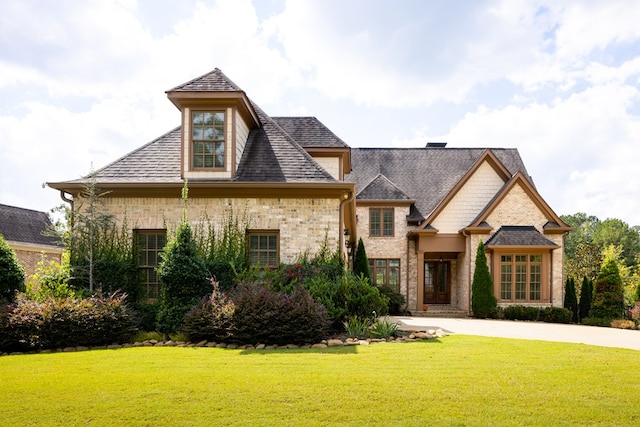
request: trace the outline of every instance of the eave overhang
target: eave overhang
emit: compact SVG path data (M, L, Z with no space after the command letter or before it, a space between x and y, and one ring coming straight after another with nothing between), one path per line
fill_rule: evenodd
M248 123L252 124L251 128L255 127L259 127L261 123L249 99L244 91L192 91L176 90L167 92L167 96L172 103L182 112L185 108L218 107L231 107L236 108L239 113Z

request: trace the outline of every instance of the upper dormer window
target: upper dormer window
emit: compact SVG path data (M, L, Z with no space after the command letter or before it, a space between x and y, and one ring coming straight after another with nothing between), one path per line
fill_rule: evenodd
M193 156L192 160L194 169L219 169L225 167L225 153L226 149L225 138L225 113L222 111L193 111L191 123L192 127L192 136Z

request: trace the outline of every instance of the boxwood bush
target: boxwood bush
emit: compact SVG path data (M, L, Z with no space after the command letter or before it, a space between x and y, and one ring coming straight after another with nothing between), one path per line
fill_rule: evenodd
M542 321L550 323L570 323L573 315L572 311L564 308L556 307L548 307L544 308L519 305L512 305L504 308L503 311L504 318L507 320Z

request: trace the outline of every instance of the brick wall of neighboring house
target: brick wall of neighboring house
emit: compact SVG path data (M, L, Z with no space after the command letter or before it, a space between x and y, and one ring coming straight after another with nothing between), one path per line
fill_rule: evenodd
M47 263L51 261L61 262L62 253L62 249L56 249L45 247L29 246L12 242L8 242L10 247L12 247L20 264L25 269L25 284L28 280L29 276L34 274L38 263L43 260Z
M248 221L248 228L256 230L280 230L280 260L285 263L294 262L299 255L306 251L313 255L319 250L326 237L328 246L331 250L338 247L341 232L339 199L326 199L262 198L256 199L224 198L216 199L190 198L187 203L187 217L194 229L207 219L213 224L223 225L231 212L241 225L246 217ZM167 225L174 229L181 220L183 213L183 201L177 198L128 198L106 197L102 199L105 209L121 220L126 219L128 225L133 229L164 229Z

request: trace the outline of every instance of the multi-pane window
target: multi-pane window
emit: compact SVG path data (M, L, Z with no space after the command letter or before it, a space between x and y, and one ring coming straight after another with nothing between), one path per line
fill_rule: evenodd
M249 262L253 265L259 265L263 267L276 267L279 262L279 236L278 232L267 232L251 231L248 233L249 253Z
M192 120L191 124L193 155L193 168L223 168L225 165L225 152L224 125L225 117L224 112L204 111L196 111L192 113Z
M500 257L500 299L504 301L516 301L520 302L533 301L540 301L542 298L542 255L536 254L502 254Z
M144 291L143 299L151 302L159 300L160 295L160 284L158 279L157 270L160 260L160 255L166 243L166 234L163 229L158 231L137 231L136 236L138 251L138 269L140 281L142 283Z
M373 259L369 258L369 266L372 277L373 284L380 286L386 286L398 292L400 291L400 259Z
M369 211L370 236L375 237L388 237L394 235L394 208L371 208Z

